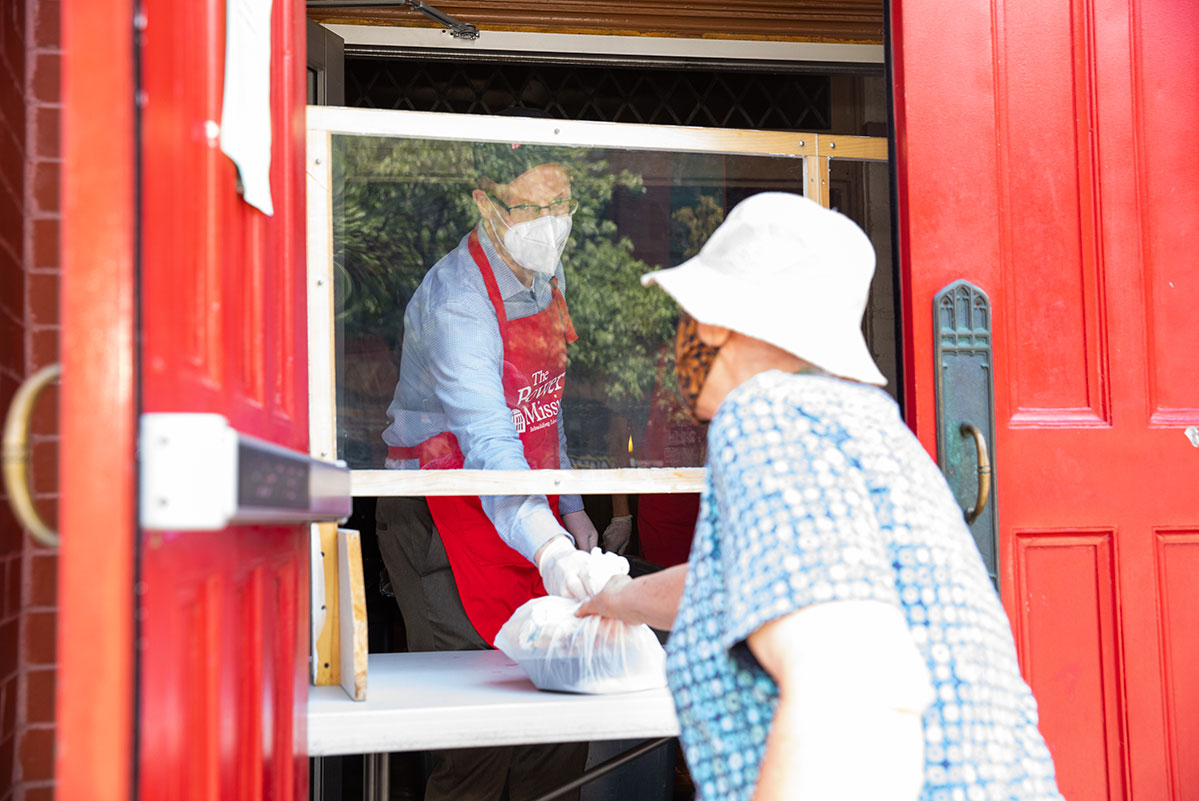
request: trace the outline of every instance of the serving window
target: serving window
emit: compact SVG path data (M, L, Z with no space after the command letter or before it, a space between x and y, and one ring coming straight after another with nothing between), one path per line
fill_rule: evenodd
M879 247L889 252L885 139L795 132L761 132L312 107L308 111L310 421L314 456L342 459L352 468L354 495L676 493L701 489L705 430L687 416L674 383L673 344L678 308L662 290L640 286L642 273L676 265L695 254L731 208L746 197L762 191L795 191L839 208L861 223ZM525 162L558 164L569 178L572 217L558 279L577 338L568 348L560 418L572 470L415 470L418 459L410 447L440 425L435 404L396 390L405 348L405 312L431 267L457 247L481 220L475 190L495 188L479 178L495 171L489 160L508 160L518 148ZM885 350L890 307L869 316L866 332ZM467 354L438 352L447 365L470 361ZM398 423L397 410L415 420L413 431ZM451 337L452 347L470 349L474 343ZM421 341L422 359L434 352ZM877 273L890 278L885 260ZM390 425L392 448L383 440Z

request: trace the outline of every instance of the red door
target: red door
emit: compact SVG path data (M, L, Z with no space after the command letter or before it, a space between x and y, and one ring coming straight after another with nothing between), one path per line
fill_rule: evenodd
M274 0L270 34L271 188L275 213L268 218L238 196L233 165L219 150L225 39L225 0L147 0L138 7L126 0L64 2L64 152L64 394L63 532L60 661L59 796L65 799L289 799L306 797L307 585L307 526L242 527L216 532L137 531L133 515L136 418L155 411L221 413L239 432L308 452L303 241L304 17L301 3Z
M1199 268L1199 165L1189 144L1199 126L1199 4L1162 0L1076 0L1059 4L1032 0L894 0L892 18L910 421L930 451L935 451L932 297L951 280L965 277L988 292L993 308L1000 591L1014 627L1024 671L1039 700L1043 731L1056 758L1061 788L1069 799L1199 799L1199 508L1195 503L1199 456L1183 429L1199 422Z
M306 366L303 169L305 21L300 3L275 0L271 25L271 191L275 213L270 218L240 199L233 164L220 152L214 123L221 121L225 47L225 3L150 0L145 5L142 142L142 412L216 412L237 430L306 453L308 438ZM146 532L142 539L141 649L139 790L145 799L294 799L307 795L305 706L307 694L307 526L238 527L219 532Z

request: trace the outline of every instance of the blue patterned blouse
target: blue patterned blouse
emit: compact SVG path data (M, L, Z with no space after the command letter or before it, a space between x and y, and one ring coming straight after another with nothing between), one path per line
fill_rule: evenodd
M917 647L927 662L936 699L925 714L925 801L1059 799L1051 757L1038 730L1035 700L1020 675L1009 623L958 507L935 464L903 423L892 400L882 391L829 377L769 371L745 383L726 398L709 428L708 474L682 602L668 649L667 671L680 722L686 758L700 799L719 801L752 797L779 690L745 645L746 637L766 622L817 602L868 599L892 605L904 612Z

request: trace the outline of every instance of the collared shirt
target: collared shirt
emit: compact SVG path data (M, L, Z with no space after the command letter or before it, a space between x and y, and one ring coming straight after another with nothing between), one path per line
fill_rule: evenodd
M445 430L456 435L468 469L520 470L529 468L502 387L503 344L494 308L464 236L457 247L431 267L406 308L399 382L387 413L391 423L382 435L389 446L414 446ZM540 545L565 532L557 523L544 496L482 496L482 507L504 541L531 561ZM536 273L532 287L525 287L501 258L480 224L476 229L480 243L493 271L508 320L520 319L543 311L553 299L550 277ZM579 495L560 496L559 512L564 515L584 508ZM570 469L563 426L558 423L561 468ZM416 468L415 460L403 463L389 460L389 468ZM559 290L566 293L561 263L555 271Z
M702 801L748 800L753 794L779 695L778 685L751 654L745 640L766 623L817 603L867 600L898 609L928 670L935 698L923 715L924 777L921 801L985 799L1059 801L1050 754L1038 729L1036 702L1020 674L1010 624L954 498L939 471L901 419L893 401L882 391L833 378L768 371L743 384L726 397L709 427L707 478L683 596L667 650L667 669L688 766Z

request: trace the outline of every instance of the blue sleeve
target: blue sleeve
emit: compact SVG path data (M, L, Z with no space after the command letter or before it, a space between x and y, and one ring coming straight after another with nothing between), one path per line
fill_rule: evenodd
M431 313L422 332L426 366L432 378L433 392L445 413L448 428L457 438L464 455L466 469L516 470L529 469L502 387L503 348L493 310L485 299L473 294L465 294L443 304ZM531 561L534 554L548 540L565 532L553 517L545 496L482 496L482 506L503 540Z
M559 450L560 469L573 469L567 450L567 445L564 422L560 414L558 424ZM583 510L584 506L581 497L577 495L560 495L559 500L559 514L564 515ZM565 298L566 287L563 264L559 261L555 274L559 290Z
M840 446L848 438L838 422L809 416L782 399L742 394L723 404L709 431L709 471L719 527L721 564L727 601L721 643L731 649L767 622L815 603L842 600L875 600L899 607L889 547L880 532L871 499L860 470Z

